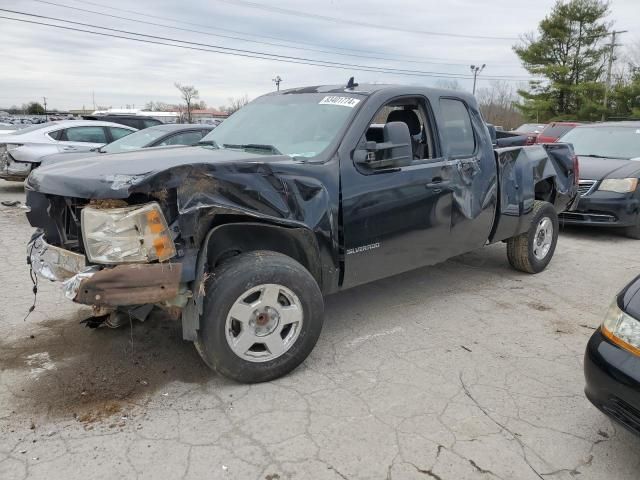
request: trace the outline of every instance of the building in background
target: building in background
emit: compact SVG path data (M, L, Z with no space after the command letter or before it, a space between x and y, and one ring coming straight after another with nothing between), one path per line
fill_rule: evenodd
M217 124L219 123L228 117L228 114L215 109L196 109L191 111L192 123L212 124Z

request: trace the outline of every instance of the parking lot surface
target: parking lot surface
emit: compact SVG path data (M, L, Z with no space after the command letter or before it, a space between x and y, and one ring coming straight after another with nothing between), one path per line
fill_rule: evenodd
M0 479L44 478L79 479L147 478L152 479L443 479L637 479L640 471L639 440L610 421L589 404L583 394L582 357L587 340L602 318L615 292L640 272L637 253L640 242L603 231L564 229L550 268L535 277L515 272L507 264L504 244L495 245L437 265L366 285L328 298L324 331L311 357L293 374L273 382L250 386L237 384L215 375L203 365L191 344L181 340L179 324L158 313L149 320L116 330L84 328L80 323L91 311L69 303L55 284L40 282L35 312L23 320L34 300L25 259L25 245L32 232L21 208L0 206L2 307L0 311ZM22 184L1 182L0 200L24 200Z

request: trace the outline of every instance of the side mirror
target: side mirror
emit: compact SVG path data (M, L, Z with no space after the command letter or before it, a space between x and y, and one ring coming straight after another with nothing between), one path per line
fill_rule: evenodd
M391 122L384 125L383 133L383 143L378 143L371 141L367 141L363 149L356 156L357 162L373 168L396 167L409 164L412 160L413 154L411 135L407 124L403 122Z

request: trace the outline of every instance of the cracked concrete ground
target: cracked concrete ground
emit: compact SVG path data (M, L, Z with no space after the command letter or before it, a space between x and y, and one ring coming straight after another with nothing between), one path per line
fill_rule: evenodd
M21 209L0 207L0 245L4 262L0 274L3 291L0 318L0 479L130 479L444 479L638 479L640 469L639 440L607 419L588 403L583 394L582 356L589 335L600 322L615 292L638 273L638 242L606 232L575 230L563 231L550 269L534 277L510 270L502 243L432 266L329 297L324 331L312 355L295 373L274 382L250 386L235 384L206 370L191 344L181 341L178 323L157 315L143 324L117 330L90 330L78 324L89 312L66 301L55 284L40 282L36 311L23 321L33 299L23 250L31 232ZM22 184L1 182L0 200L23 200Z

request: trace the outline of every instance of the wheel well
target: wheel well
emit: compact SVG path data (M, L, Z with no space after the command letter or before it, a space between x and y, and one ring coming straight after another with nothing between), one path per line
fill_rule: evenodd
M538 200L549 202L553 204L555 200L555 196L556 192L555 185L553 178L548 178L538 182L535 186L535 199Z
M321 266L315 238L312 232L304 228L291 228L268 224L243 222L219 225L213 229L208 241L207 258L210 268L214 268L223 261L239 254L259 250L266 250L281 253L295 259L311 273L322 289Z

